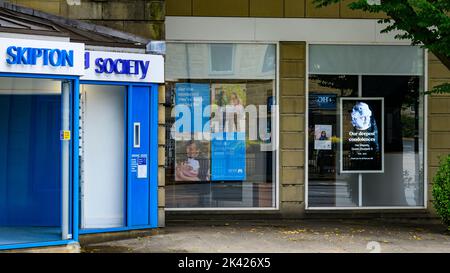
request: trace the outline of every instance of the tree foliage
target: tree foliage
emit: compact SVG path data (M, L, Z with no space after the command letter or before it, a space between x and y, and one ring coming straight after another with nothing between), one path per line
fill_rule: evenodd
M441 162L433 182L434 182L432 192L434 200L434 206L438 214L442 219L443 223L447 225L447 226L450 231L450 155L441 159Z
M410 39L413 45L420 45L429 50L450 70L450 0L381 0L381 4L371 4L372 1L364 0L356 0L349 4L350 9L357 10L361 10L372 13L385 13L387 18L379 20L379 23L384 23L388 25L381 32L385 33L396 30L401 32L395 36L398 39ZM430 93L450 93L450 83L445 83L435 87ZM342 0L313 0L317 7L321 7L340 2Z

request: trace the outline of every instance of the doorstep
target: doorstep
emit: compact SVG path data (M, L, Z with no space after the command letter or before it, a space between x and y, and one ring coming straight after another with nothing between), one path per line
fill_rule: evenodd
M75 253L79 253L81 252L81 248L79 243L70 243L70 244L58 246L39 247L33 248L28 248L20 249L8 250L0 251L0 253L68 253L66 254Z
M142 237L148 237L156 235L162 233L161 229L157 228L152 229L132 230L125 231L109 232L101 233L87 234L83 234L79 236L79 241L81 246L100 243L130 239L134 239Z

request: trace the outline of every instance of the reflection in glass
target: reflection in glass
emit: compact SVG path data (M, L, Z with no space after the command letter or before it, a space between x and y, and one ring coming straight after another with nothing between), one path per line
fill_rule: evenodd
M276 146L272 143L276 117L271 108L277 104L276 95L276 48L275 44L201 43L168 43L166 61L166 208L275 208L275 189Z
M309 206L314 207L349 207L358 205L358 175L354 174L341 174L339 171L339 134L340 130L339 115L339 102L341 97L355 97L358 93L358 76L332 75L311 75L309 83L309 109L308 126L309 130L308 147L308 153L309 157L308 164L308 196ZM328 137L324 140L324 134Z
M178 135L187 136L183 128L174 131L175 116L166 124L168 137L166 145L166 207L171 208L198 208L221 207L229 208L240 207L274 207L274 201L275 182L273 169L275 165L275 152L271 147L272 119L269 104L273 104L274 81L235 81L231 80L209 81L196 80L194 87L203 87L207 82L208 92L202 91L202 97L210 99L213 104L210 119L205 119L212 129L212 135L224 134L224 140L218 140L194 139L198 132L192 133L192 138L188 140L178 140L173 137ZM171 92L175 102L177 102L176 95L182 95L180 87L185 87L187 83L170 82L166 84L167 92ZM249 105L266 112L257 111L258 116L252 116L247 113L242 118L234 112L246 109ZM228 141L226 136L231 134L238 137L243 137L241 141ZM228 107L231 112L223 112L221 107ZM174 103L172 107L176 107L178 103ZM257 132L256 137L252 130Z
M368 97L385 97L385 172L381 174L363 174L363 188L362 198L364 206L423 206L423 147L421 143L423 136L423 124L419 121L423 119L423 104L420 98L420 78L415 76L362 76L363 96Z
M6 78L0 78L0 245L4 245L56 241L67 239L70 232L68 203L69 175L71 163L69 156L70 148L69 141L62 143L60 136L61 129L71 130L70 117L70 88L68 82L63 90L61 81L40 79Z
M355 76L317 75L311 75L309 81L309 105L308 122L309 126L308 151L308 199L310 207L397 207L424 206L423 171L423 99L420 95L421 85L421 78L417 76L365 76L359 77ZM383 97L385 102L384 115L384 167L384 173L364 173L358 178L359 174L346 174L340 173L339 164L340 119L339 112L339 97L358 97L358 93L363 97ZM331 137L323 138L324 134L329 136L331 131Z

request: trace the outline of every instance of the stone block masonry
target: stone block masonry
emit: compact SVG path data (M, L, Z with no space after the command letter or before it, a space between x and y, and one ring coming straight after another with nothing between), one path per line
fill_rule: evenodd
M35 9L41 11L60 16L92 23L131 33L136 35L155 40L164 40L165 36L164 19L165 21L165 1L143 0L80 0L76 1L72 0L11 0L10 2L17 5Z

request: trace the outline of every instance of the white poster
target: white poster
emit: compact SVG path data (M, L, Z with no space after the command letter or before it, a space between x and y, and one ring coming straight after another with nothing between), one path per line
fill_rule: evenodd
M315 125L315 129L314 138L315 142L314 143L314 149L317 150L331 150L332 148L332 143L331 139L332 133L332 125Z

